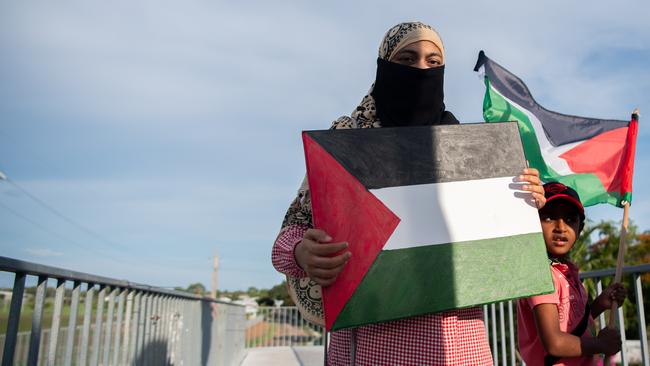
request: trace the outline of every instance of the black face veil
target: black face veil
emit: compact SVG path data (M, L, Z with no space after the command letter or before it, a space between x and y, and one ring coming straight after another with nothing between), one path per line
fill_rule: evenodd
M426 69L421 69L394 63L378 58L378 65L374 88L371 94L375 101L376 113L383 127L430 125L440 124L443 113L445 109L443 88L444 74L444 66Z

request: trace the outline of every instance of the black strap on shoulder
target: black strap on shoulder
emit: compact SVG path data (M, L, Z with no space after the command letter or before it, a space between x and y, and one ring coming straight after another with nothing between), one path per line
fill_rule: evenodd
M571 334L576 336L581 337L587 329L590 312L589 301L586 302L584 314L579 324L574 329ZM544 366L551 366L556 364L561 358L550 354L547 354L544 359Z

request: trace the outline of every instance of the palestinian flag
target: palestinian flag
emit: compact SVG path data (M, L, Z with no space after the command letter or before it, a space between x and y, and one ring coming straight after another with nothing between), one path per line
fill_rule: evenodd
M558 181L575 189L579 194L584 206L606 203L621 207L632 199L632 180L635 148L638 125L638 114L633 114L631 121L596 119L567 115L547 110L537 103L522 80L489 58L481 50L475 69L484 76L486 91L483 104L483 114L486 122L517 121L526 156L531 166L539 170L543 181Z
M526 165L516 123L470 124L439 126L315 131L302 132L315 227L324 230L337 242L348 241L352 256L333 285L323 288L323 300L326 329L334 330L550 292L553 288L537 211L528 193L521 192L513 179Z

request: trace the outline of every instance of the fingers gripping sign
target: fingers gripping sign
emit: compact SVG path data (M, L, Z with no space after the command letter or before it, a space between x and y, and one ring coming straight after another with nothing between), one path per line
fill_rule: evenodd
M317 229L309 229L305 234L302 241L296 246L295 253L296 260L301 268L306 272L308 276L321 286L327 286L333 283L338 275L347 263L352 254L347 250L348 246L347 242L331 243L332 239L328 234L321 230Z
M523 183L521 189L531 193L533 202L536 207L540 209L545 205L546 199L544 193L544 189L541 180L539 176L539 171L534 168L525 168L522 173L522 174L518 176L518 181Z

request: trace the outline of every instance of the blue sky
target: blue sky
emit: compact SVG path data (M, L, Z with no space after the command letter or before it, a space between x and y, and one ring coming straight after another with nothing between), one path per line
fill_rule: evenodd
M648 1L590 2L588 6L557 1L534 4L519 1L391 2L346 2L72 1L0 1L0 168L11 180L92 232L93 236L48 212L8 182L0 182L0 252L5 256L159 286L184 286L195 281L209 285L212 254L220 255L220 288L270 287L283 279L270 265L270 250L284 213L304 174L300 130L328 128L332 120L353 110L373 81L378 44L387 28L401 21L420 20L437 27L445 43L447 56L445 90L447 107L463 122L480 122L484 86L472 71L479 49L523 79L541 105L558 112L604 118L626 119L635 107L642 109L636 163L634 202L630 216L641 229L650 229L650 191L646 188L650 173L650 131L644 127L644 112L650 114L650 73L650 27L638 16L650 13ZM588 209L588 216L595 219L621 219L621 210L606 205Z

